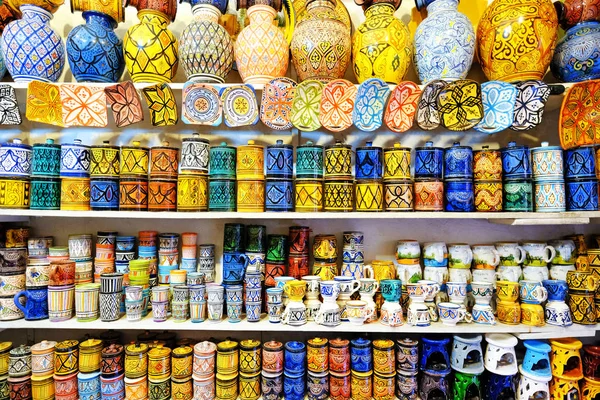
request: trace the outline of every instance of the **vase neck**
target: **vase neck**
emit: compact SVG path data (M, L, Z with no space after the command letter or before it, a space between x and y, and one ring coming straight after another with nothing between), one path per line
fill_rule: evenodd
M329 10L335 10L335 6L336 6L335 0L312 0L306 5L306 9L309 13L312 10L320 9Z
M428 14L435 13L435 12L451 10L456 11L458 6L459 1L457 0L436 0L427 6L427 10Z
M247 14L251 24L273 24L273 21L276 15L275 9L267 5L258 4L250 7Z
M381 15L393 15L395 11L395 7L392 4L388 3L376 3L368 8L365 12L365 17L368 18L374 14Z
M192 13L197 19L206 20L213 22L218 23L220 18L222 14L219 9L209 4L198 4L192 7Z
M20 8L24 19L31 20L37 20L46 25L52 18L52 13L40 7L34 5L28 4L23 4Z
M84 11L82 14L87 24L95 24L100 25L107 29L115 29L117 26L117 22L111 17L106 14L100 12L92 11Z
M148 9L144 9L138 12L138 17L141 21L141 22L157 24L166 26L169 24L169 20L167 16L163 13L155 10Z

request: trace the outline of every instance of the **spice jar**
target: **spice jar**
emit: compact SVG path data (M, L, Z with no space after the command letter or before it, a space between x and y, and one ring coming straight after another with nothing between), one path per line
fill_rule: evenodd
M55 398L55 385L54 376L51 374L47 375L32 375L31 379L32 389L32 397L35 399L50 400Z
M81 342L79 346L79 372L86 373L90 373L100 371L102 356L101 358L102 346L102 341L99 339L88 339L88 340Z
M381 339L373 341L373 358L374 372L379 374L386 375L395 374L396 370L395 365L395 357L394 344L393 340ZM393 385L392 386L392 394L393 392Z
M196 344L194 347L193 374L200 380L213 375L215 370L215 360L217 347L213 342L205 341Z
M329 370L330 372L342 375L350 373L350 352L349 341L345 339L338 338L330 340L329 357Z
M56 344L55 349L55 356L54 361L55 371L54 369L55 375L62 376L70 375L77 372L79 368L78 360L79 358L79 341L75 340L66 340Z
M0 342L0 376L4 376L8 374L9 358L9 353L12 348L12 342Z
M148 345L144 343L132 343L125 348L125 378L134 379L144 377L145 379L148 371Z
M217 355L216 360L217 370L217 374L226 375L237 374L239 362L238 342L229 340L220 342L217 346ZM222 379L222 381L228 381L231 379ZM218 390L218 385L217 386L217 392Z
M32 375L43 376L54 373L54 353L57 342L45 340L32 346L31 345L32 359Z
M263 344L262 365L262 371L271 374L278 374L283 372L284 354L283 348L283 344L280 342L272 340Z
M161 381L170 377L171 373L171 350L161 344L148 351L148 378L152 381Z
M115 375L121 375L124 371L124 347L119 344L112 344L102 349L101 355L102 359L101 364L101 372L103 377L109 377Z
M172 378L179 379L186 379L192 375L192 367L193 351L192 347L188 346L182 346L174 349L172 353L172 358L171 362L172 366Z
M261 341L252 339L248 339L240 342L239 363L239 371L247 375L253 375L260 372L262 363Z
M329 369L329 357L328 340L324 338L314 338L307 341L307 367L310 372L320 373L325 372Z
M29 346L21 345L19 347L12 349L9 353L9 357L8 374L10 378L17 378L30 375L31 373L31 349Z

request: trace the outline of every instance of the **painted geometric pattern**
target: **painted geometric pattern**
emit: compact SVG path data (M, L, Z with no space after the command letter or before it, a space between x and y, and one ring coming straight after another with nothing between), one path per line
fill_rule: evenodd
M182 119L184 123L189 124L216 126L220 125L222 118L222 108L218 89L207 84L187 82L184 86L182 105Z
M257 124L259 117L259 110L254 89L249 85L236 85L223 88L220 95L226 125L230 127L245 126Z
M354 123L357 128L363 131L373 131L382 126L383 114L390 91L388 84L378 78L372 78L363 82L359 87L356 97L355 106L352 117Z
M291 121L295 127L303 131L313 131L321 127L321 124L318 117L319 115L319 108L324 84L317 80L305 80L299 84L296 90L296 95L292 103Z
M417 111L419 99L421 95L421 89L414 83L409 81L400 83L392 92L385 113L384 121L389 129L395 132L405 132L412 128L415 115Z
M598 117L600 114L600 82L596 81L590 81L575 84L567 93L561 106L559 134L561 145L564 149L569 149L573 147L600 143L600 128L598 122Z
M490 134L499 132L511 126L513 122L515 103L517 95L517 91L516 87L508 83L499 81L483 82L481 87L484 110L484 118L475 128L476 130Z
M270 128L278 130L284 130L293 127L290 118L292 102L295 96L297 83L289 78L277 78L268 82L264 87L261 104L260 117L261 121Z
M131 81L126 81L112 86L106 87L105 90L106 97L113 113L114 120L117 127L122 127L143 121L143 113L140 96Z
M22 121L16 96L15 91L13 87L9 85L0 85L0 125L19 125Z
M66 126L106 127L108 122L106 103L106 96L102 87L83 86L72 84L61 84L60 91L63 107L63 121Z
M174 95L168 84L164 83L163 84L159 84L142 89L151 115L152 125L155 126L167 126L176 125L178 121L177 103L176 103Z
M321 100L319 118L322 125L327 129L334 132L338 132L348 128L352 125L352 116L357 90L355 85L348 81L343 79L336 79L328 83L324 88Z
M58 85L36 81L29 82L27 93L26 116L28 120L60 126L64 126L63 121L63 108L61 99L60 90Z

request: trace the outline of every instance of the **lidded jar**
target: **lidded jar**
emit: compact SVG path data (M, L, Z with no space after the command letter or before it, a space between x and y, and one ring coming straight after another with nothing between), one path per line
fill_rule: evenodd
M181 346L174 349L172 353L172 378L179 379L183 379L188 378L192 375L193 371L192 364L193 355L193 351L192 347L188 346Z
M263 344L262 355L262 371L271 374L279 374L283 372L284 364L284 356L283 343L276 341L272 340Z
M0 376L4 376L7 375L9 366L9 355L10 351L12 348L12 342L0 342Z
M75 340L66 340L55 344L55 359L54 364L55 368L54 373L59 376L65 376L73 374L76 374L79 368L79 341Z
M32 369L31 348L29 346L21 345L20 346L12 349L9 353L8 376L11 378L16 378L28 376L32 373Z
M148 352L149 346L145 343L132 343L125 347L125 377L131 379L141 378L146 376L148 371Z
M260 372L262 364L262 360L261 341L252 339L247 339L240 342L239 360L240 358L239 370L241 373L248 374L252 375Z
M205 378L214 374L215 370L215 360L217 347L213 342L205 341L196 344L194 347L193 372L194 375L201 378Z
M113 343L103 348L101 354L102 359L101 364L101 372L103 377L116 376L121 375L124 371L124 347L119 344Z
M98 339L89 339L80 343L79 348L79 372L86 373L96 372L100 370L101 364L102 341Z
M157 345L157 346L148 351L148 378L152 380L159 381L169 378L171 374L171 349L160 344Z

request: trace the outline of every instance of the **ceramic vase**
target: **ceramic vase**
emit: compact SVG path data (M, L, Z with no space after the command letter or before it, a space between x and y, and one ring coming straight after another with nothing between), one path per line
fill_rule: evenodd
M21 5L22 19L9 23L4 30L1 40L2 54L9 72L15 82L28 82L34 80L49 82L56 82L61 76L64 65L65 51L62 39L52 28L49 23L52 18L52 14L40 7L31 4Z
M483 71L489 80L498 80L512 82L542 79L546 72L551 61L557 38L558 20L555 8L550 0L495 0L486 9L478 25L477 37L478 45L478 54Z
M351 37L347 26L339 18L336 11L336 0L311 0L306 6L309 17L298 24L295 29L291 43L292 60L300 81L308 79L323 79L327 80L343 78L350 62L351 52Z
M406 25L400 20L394 17L395 8L393 4L387 3L376 3L368 8L365 12L366 20L356 30L352 39L353 70L359 84L367 79L377 77L388 83L399 84L403 79L412 60L412 47L410 41L410 33Z
M157 10L141 8L138 13L139 23L130 27L126 33L123 41L125 64L134 82L147 82L170 83L175 77L178 66L178 42L172 32L166 29L170 22L169 15Z
M442 79L448 79L453 80L466 78L471 66L475 52L475 32L469 19L457 10L459 0L436 0L427 5L428 15L417 28L414 39L414 60L419 77L424 85L433 80Z
M283 32L272 23L277 14L275 9L267 5L258 4L250 7L247 14L251 23L243 29L238 36L235 43L235 49L236 65L244 83L255 84L264 84L277 77L285 76L289 62L289 47Z
M76 27L69 33L66 42L67 54L70 68L77 82L103 82L107 83L118 82L124 70L123 48L121 39L115 34L114 30L117 26L117 22L111 17L103 13L92 11L86 11L82 13L86 23Z
M233 45L228 32L218 22L222 14L216 7L208 4L198 4L191 9L195 19L183 30L179 40L179 54L184 71L188 80L206 82L223 83L232 68L233 62Z

